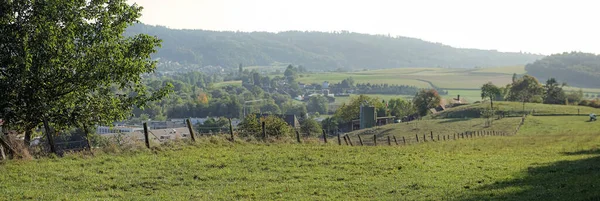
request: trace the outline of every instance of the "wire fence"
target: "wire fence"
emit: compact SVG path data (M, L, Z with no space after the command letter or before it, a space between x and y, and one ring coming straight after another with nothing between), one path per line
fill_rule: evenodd
M323 130L319 133L303 133L298 129L292 129L290 133L283 135L277 131L267 131L267 125L263 122L260 130L252 131L246 131L233 128L233 126L221 127L195 128L192 126L177 128L172 128L149 130L146 125L143 132L135 132L126 134L121 133L103 137L104 143L102 146L112 145L117 146L139 145L142 141L146 148L150 148L161 144L178 140L195 142L204 138L216 137L232 141L254 141L262 143L268 143L287 138L287 142L306 143L332 144L354 146L410 145L422 143L452 141L466 139L480 138L490 136L509 136L517 134L520 128L525 122L526 115L523 115L521 120L514 131L484 130L480 130L466 131L458 133L435 133L432 131L428 133L416 134L413 136L404 135L400 136L394 135L388 135L375 129L366 129L359 133L347 133L336 131L330 132ZM73 141L63 140L58 140L53 144L61 156L64 152L76 151L81 151L93 147L87 142L95 140L82 139ZM4 156L0 155L0 159L8 158L5 156L16 152L9 143L0 136L0 145L5 153ZM49 143L41 143L39 150L49 151Z

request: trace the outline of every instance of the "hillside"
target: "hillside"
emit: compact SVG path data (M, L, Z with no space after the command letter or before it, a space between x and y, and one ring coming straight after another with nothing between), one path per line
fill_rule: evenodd
M129 28L127 34L144 33L157 36L163 40L162 49L153 57L168 61L173 61L185 64L205 66L209 65L229 67L236 67L241 63L245 66L266 66L276 63L291 63L304 66L309 69L332 70L340 68L348 70L382 68L407 67L466 67L464 68L499 66L523 65L541 57L540 55L513 53L506 53L490 50L460 49L437 43L433 43L414 38L373 35L345 32L328 33L291 31L278 33L256 32L249 33L241 32L223 32L199 30L177 30L159 26L153 26L138 24Z
M570 53L566 53L551 55L527 65L525 69L530 74L543 81L551 77L553 77L562 82L567 82L570 86L593 88L600 88L600 55L578 52L572 52Z
M299 144L277 144L263 145L241 142L232 143L223 139L205 138L195 145L169 145L152 150L142 149L129 153L114 154L98 153L94 156L71 154L63 158L44 158L31 161L9 161L0 163L0 200L69 200L75 198L79 200L311 200L530 200L597 200L600 196L597 186L600 175L600 152L598 148L600 124L586 122L579 117L535 117L528 117L519 134L510 136L491 136L413 144L406 146L392 146L382 143L377 146L339 146L331 141L326 145L313 143ZM448 122L424 120L422 126L452 127L471 126L469 122ZM497 124L511 123L512 119L505 119ZM392 131L402 134L401 129ZM399 123L398 127L407 126Z

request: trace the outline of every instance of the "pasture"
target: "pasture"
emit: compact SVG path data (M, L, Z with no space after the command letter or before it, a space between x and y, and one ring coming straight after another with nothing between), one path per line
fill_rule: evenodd
M48 158L31 161L10 161L0 164L0 200L170 200L519 200L597 200L600 196L597 182L600 178L600 137L597 133L600 124L587 122L579 117L534 117L527 119L519 134L512 136L495 136L439 142L428 142L405 146L352 146L324 145L317 142L301 144L276 143L272 144L258 144L242 142L231 143L217 138L212 138L196 144L167 145L150 151L143 149L118 154L98 153L94 157L75 154L60 158ZM462 127L474 120L444 123L436 120L422 125L428 127ZM561 127L551 127L559 122Z

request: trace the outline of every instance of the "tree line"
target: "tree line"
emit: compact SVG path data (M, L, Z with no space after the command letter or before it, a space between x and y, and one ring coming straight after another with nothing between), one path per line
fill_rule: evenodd
M581 87L596 88L600 88L600 55L590 54L592 53L572 52L566 53L554 54L543 58L532 63L526 65L525 70L531 75L541 79L546 79L553 78L567 82L573 86Z
M450 67L503 66L520 65L539 59L540 55L517 53L507 53L490 50L462 49L412 38L402 37L393 37L345 32L332 33L316 32L289 31L276 33L258 32L226 32L199 30L175 30L160 26L153 26L141 24L137 24L128 29L127 34L130 35L142 33L157 36L164 41L162 47L153 57L159 58L164 62L177 62L183 65L196 66L221 66L229 68L236 68L240 62L248 66L266 66L278 62L299 64L313 70L357 69L374 68L389 68L422 66L435 67Z

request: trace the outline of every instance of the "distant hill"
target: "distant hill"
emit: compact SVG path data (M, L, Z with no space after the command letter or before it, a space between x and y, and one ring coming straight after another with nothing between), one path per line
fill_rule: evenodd
M159 26L153 26L138 24L129 28L127 34L144 33L157 36L163 40L163 46L154 57L186 64L206 66L208 65L230 67L236 67L241 63L245 66L266 66L276 62L283 63L291 63L313 69L331 70L340 68L349 70L383 68L412 67L464 67L468 68L479 67L522 65L543 57L541 55L514 53L507 53L491 50L461 49L413 38L363 34L347 32L326 33L322 32L309 32L291 31L278 33L258 32L223 32L199 30L177 30Z
M562 82L567 82L570 86L592 88L600 88L600 55L578 52L572 52L568 53L556 54L545 57L530 64L526 65L525 69L527 73L534 76L543 82L547 79L552 77Z

